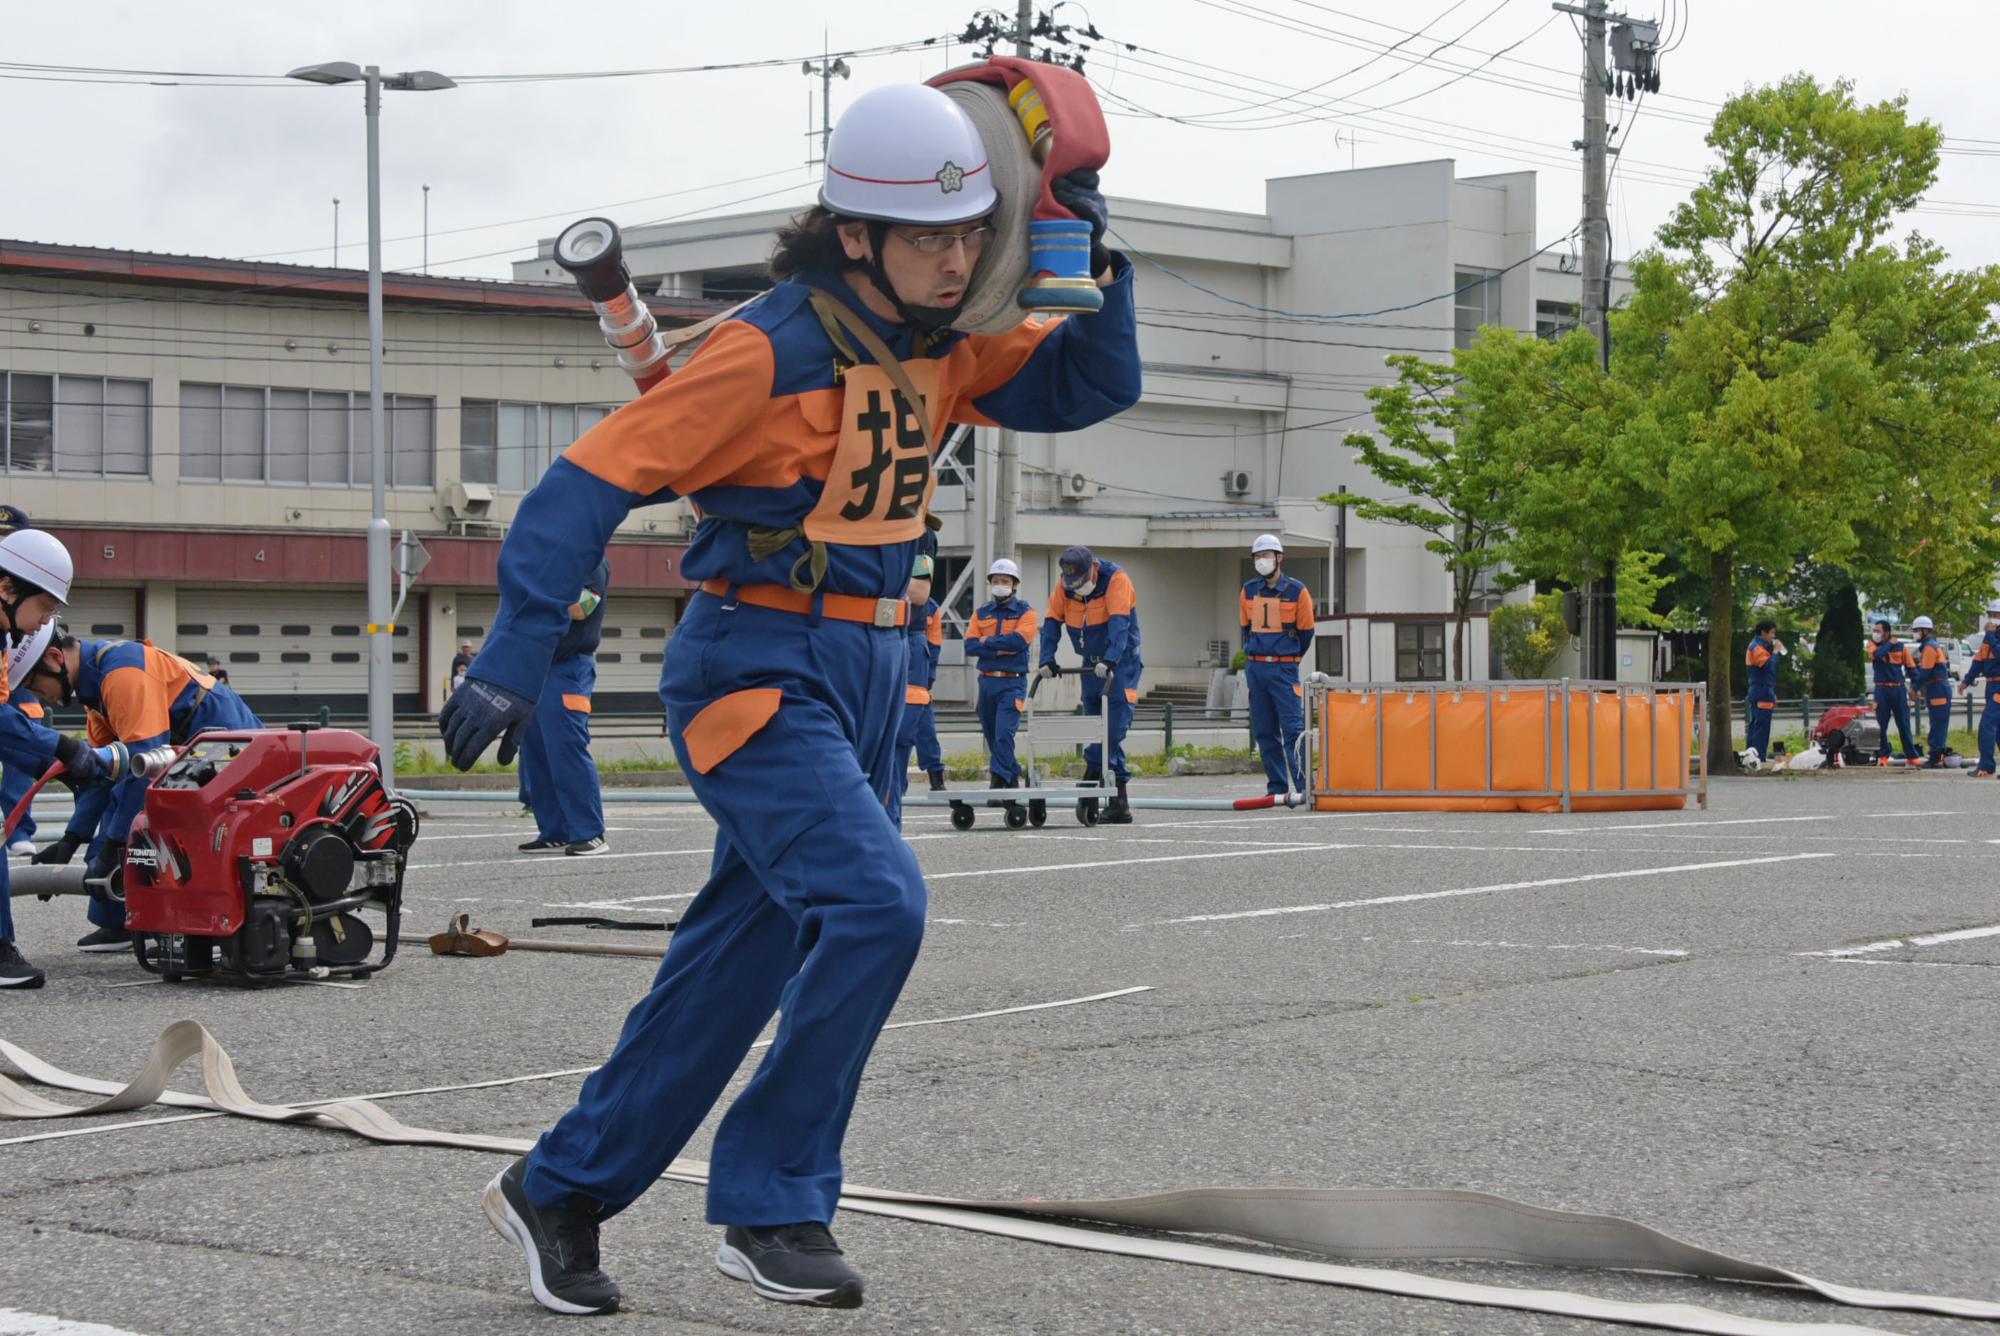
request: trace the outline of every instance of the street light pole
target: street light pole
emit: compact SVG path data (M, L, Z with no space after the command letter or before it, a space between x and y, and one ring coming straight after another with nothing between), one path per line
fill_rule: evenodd
M288 77L324 84L360 82L365 86L368 256L367 302L369 331L371 516L366 540L369 655L368 676L368 732L378 748L383 788L394 790L393 675L393 633L390 582L390 530L385 507L387 433L384 412L384 330L381 240L379 116L382 88L423 92L456 87L452 80L431 71L404 72L384 78L378 66L359 67L349 62L332 62L293 70Z

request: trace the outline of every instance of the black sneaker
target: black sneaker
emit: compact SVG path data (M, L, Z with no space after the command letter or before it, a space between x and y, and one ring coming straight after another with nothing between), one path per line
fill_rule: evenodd
M844 1259L827 1226L816 1221L777 1226L728 1226L716 1257L717 1267L728 1277L749 1282L758 1296L780 1302L832 1308L857 1308L863 1304L863 1280Z
M45 974L30 963L21 955L11 940L0 940L0 988L35 989L42 987L45 982Z
M78 939L76 945L79 950L86 953L114 953L130 951L133 935L124 928L106 928L97 929Z
M928 775L930 792L941 792L946 790L946 777L943 771L930 771Z
M593 856L610 852L607 841L600 835L586 840L569 843L565 848L565 853L570 856Z
M566 843L558 840L545 840L540 838L517 845L518 852L530 854L562 852L566 847Z
M499 1234L521 1245L527 1259L531 1289L537 1302L553 1312L574 1315L591 1315L615 1312L621 1297L617 1285L599 1269L598 1232L595 1207L536 1208L522 1189L526 1161L516 1160L492 1180L482 1194L482 1209Z

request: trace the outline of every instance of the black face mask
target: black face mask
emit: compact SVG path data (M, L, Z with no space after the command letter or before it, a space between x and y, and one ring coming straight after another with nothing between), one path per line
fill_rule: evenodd
M906 302L900 297L879 258L888 234L887 224L872 222L868 225L872 253L861 266L881 295L888 300L902 319L919 332L933 335L948 328L959 313L957 309L915 305Z

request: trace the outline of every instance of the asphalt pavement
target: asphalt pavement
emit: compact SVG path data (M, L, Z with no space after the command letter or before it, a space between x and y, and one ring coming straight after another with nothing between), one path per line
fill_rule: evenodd
M1708 811L1575 815L1142 812L1136 826L1084 829L1058 808L1043 831L1007 832L992 813L966 834L926 808L905 823L932 890L927 943L894 1019L935 1020L1145 988L1111 999L892 1030L877 1045L845 1148L851 1182L968 1197L1097 1197L1202 1185L1457 1187L1633 1218L1691 1242L1851 1284L2000 1300L2000 787L1958 775L1844 775L1717 781ZM210 1119L144 1125L164 1110L77 1123L0 1125L0 1336L88 1322L152 1336L285 1332L505 1336L577 1325L533 1306L518 1255L485 1225L476 1199L499 1161L477 1152L379 1147L333 1132ZM122 1081L168 1022L196 1018L220 1037L251 1094L278 1103L518 1077L600 1062L655 966L649 959L518 953L491 959L438 958L414 948L362 988L147 984L129 957L81 956L68 945L86 928L78 902L16 903L22 949L52 976L42 992L0 996L0 1036L76 1073ZM665 1182L604 1229L605 1264L627 1294L619 1332L1527 1333L1595 1330L1594 1324L1072 1251L849 1213L834 1226L870 1289L859 1313L799 1312L759 1300L715 1271L700 1189ZM571 912L666 920L700 888L714 829L697 808L612 804L607 857L519 856L533 829L508 804L434 804L414 851L406 902L410 929L429 933L454 912L511 935L658 943L662 934L528 927L531 916ZM1992 1330L1970 1322L1844 1308L1778 1290L1628 1273L1437 1263L1409 1268L1483 1283L1702 1305L1772 1319L1922 1333ZM406 1123L532 1137L568 1107L580 1076L390 1100ZM1153 796L1241 793L1241 778L1137 785Z

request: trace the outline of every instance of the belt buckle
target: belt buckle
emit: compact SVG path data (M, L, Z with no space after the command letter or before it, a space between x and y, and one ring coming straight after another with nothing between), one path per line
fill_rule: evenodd
M873 625L878 628L892 628L898 625L898 610L903 600L888 598L878 598L875 602Z

